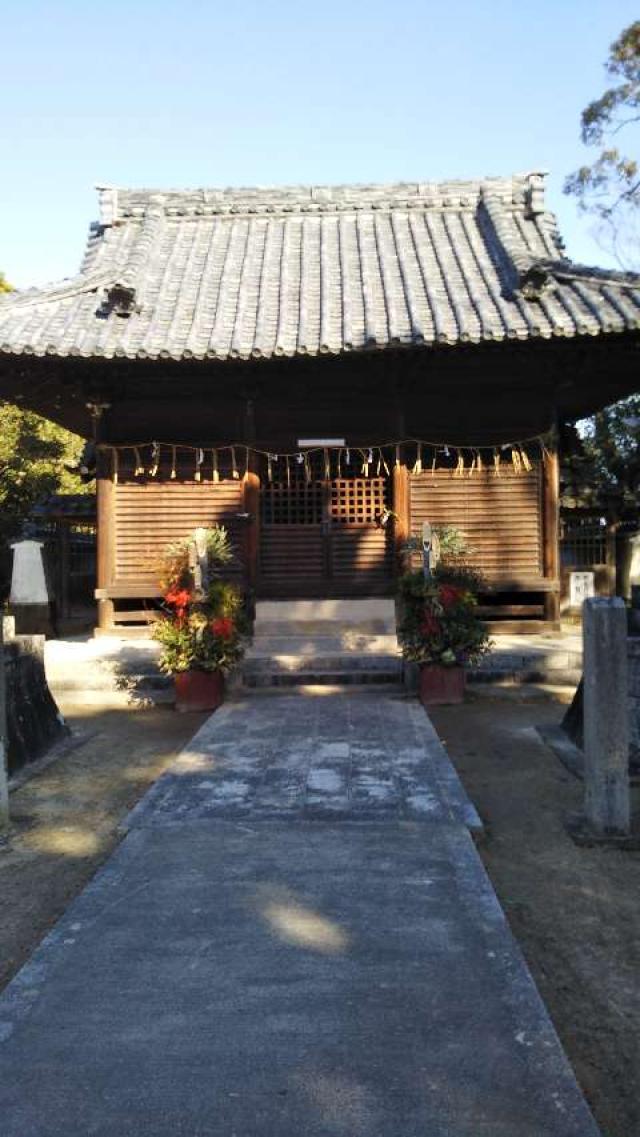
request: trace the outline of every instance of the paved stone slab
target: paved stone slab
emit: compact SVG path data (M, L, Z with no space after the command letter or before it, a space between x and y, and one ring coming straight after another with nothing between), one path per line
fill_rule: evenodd
M400 822L326 825L309 822L218 822L133 830L0 999L0 1110L3 1137L112 1137L115 1133L143 1137L348 1137L597 1137L597 1131L467 833L461 825Z
M360 692L310 696L282 696L267 700L243 696L227 704L207 721L171 770L162 777L131 814L126 825L161 825L207 818L277 819L287 817L324 819L367 820L386 817L434 822L456 820L476 831L483 827L421 705L403 695Z

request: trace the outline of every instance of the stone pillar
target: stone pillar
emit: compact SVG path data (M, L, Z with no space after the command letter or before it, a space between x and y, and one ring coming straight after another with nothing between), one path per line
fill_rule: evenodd
M585 818L590 829L598 836L628 836L630 827L630 806L628 757L629 751L627 633L626 608L621 598L593 598L585 601L583 609L584 676Z
M4 621L0 615L0 843L7 839L9 824L8 766L8 751L6 701L6 679L4 657Z

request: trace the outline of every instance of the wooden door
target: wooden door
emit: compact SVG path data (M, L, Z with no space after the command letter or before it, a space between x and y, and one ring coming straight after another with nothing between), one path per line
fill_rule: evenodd
M265 485L261 492L259 591L261 595L279 597L378 595L390 592L392 559L389 529L381 523L388 504L388 483L386 478L341 478L327 480L279 482Z

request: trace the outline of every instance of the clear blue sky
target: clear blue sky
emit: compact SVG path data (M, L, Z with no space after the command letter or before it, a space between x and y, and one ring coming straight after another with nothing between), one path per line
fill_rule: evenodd
M25 0L3 8L0 35L2 45L0 267L19 288L71 275L77 270L89 221L97 216L95 184L171 186L324 183L450 178L550 169L549 201L559 217L571 257L590 263L611 263L589 236L589 224L561 192L563 177L589 155L579 141L579 112L605 86L604 62L612 39L640 14L632 0L449 0L324 0L312 4L291 0L182 0L110 0L105 5L78 0Z

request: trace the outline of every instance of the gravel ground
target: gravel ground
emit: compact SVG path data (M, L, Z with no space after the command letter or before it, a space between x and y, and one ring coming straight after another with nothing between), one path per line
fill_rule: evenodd
M540 740L535 725L559 722L566 708L558 702L482 696L458 708L434 708L431 717L470 796L487 826L488 836L480 850L485 866L542 994L579 1081L605 1137L638 1137L640 1126L640 852L624 852L609 848L577 848L564 827L565 814L580 809L584 789Z

